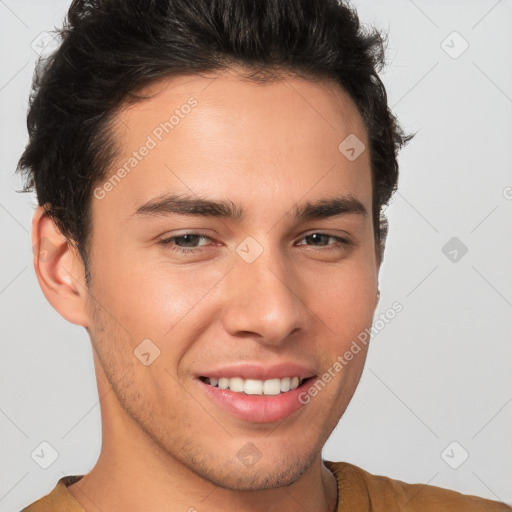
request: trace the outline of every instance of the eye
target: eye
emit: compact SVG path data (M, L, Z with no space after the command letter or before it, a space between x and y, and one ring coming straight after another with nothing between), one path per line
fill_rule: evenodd
M170 250L184 254L196 254L202 252L209 246L212 241L210 237L204 234L192 232L165 238L159 241L158 244L170 249ZM316 232L307 235L301 239L307 243L299 243L296 245L308 245L312 246L312 250L321 251L340 250L352 244L345 238L320 232Z
M316 232L311 234L307 235L302 239L314 245L314 247L327 247L327 249L319 249L324 250L339 249L352 244L350 241L344 238L319 232ZM329 239L334 240L334 243L329 243ZM304 244L297 244L300 245L306 245Z
M211 238L206 235L199 233L187 233L182 235L169 237L161 240L158 243L175 251L183 253L188 253L193 254L202 251L204 247L208 245L208 243L198 244L202 241L211 241Z

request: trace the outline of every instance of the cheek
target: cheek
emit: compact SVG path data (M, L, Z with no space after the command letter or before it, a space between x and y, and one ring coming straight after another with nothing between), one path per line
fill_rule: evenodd
M197 317L211 301L215 284L224 274L223 269L196 268L173 265L169 262L160 260L156 261L138 260L135 254L133 257L118 258L115 262L105 257L95 275L98 283L97 292L100 302L135 340L147 338L154 339L156 343L172 338L173 343L178 343L175 334L192 318Z
M308 306L315 312L324 323L328 332L339 341L351 339L371 324L376 304L377 282L375 269L363 261L354 259L353 262L341 265L335 270L330 269L324 276L318 273L314 276L304 276L304 281L307 285L304 294L307 299Z

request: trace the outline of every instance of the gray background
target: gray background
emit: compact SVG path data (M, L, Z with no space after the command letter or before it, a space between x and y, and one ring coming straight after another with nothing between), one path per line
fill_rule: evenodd
M375 319L396 300L403 304L403 311L374 337L362 381L349 408L325 447L324 458L351 462L375 474L382 474L411 483L422 482L512 503L512 339L512 185L511 160L512 96L512 4L510 0L447 1L421 0L362 0L354 2L364 23L374 24L389 31L388 67L383 75L392 108L407 132L418 131L415 139L400 155L401 175L399 190L387 211L391 227L381 278L381 300ZM12 173L26 141L25 112L36 53L47 41L41 34L59 24L70 1L0 0L0 228L1 232L0 297L0 512L18 510L51 490L63 474L82 474L92 469L101 447L100 414L89 340L84 329L67 323L47 304L34 275L29 233L35 197L14 192L22 181ZM60 454L48 469L41 468L30 455L45 440ZM458 237L455 246L442 250L451 237ZM462 256L461 242L469 251Z

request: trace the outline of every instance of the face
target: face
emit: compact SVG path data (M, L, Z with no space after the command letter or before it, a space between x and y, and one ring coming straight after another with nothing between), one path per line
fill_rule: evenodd
M161 82L147 90L149 98L119 112L114 128L120 151L108 181L98 184L92 200L91 275L88 330L102 371L112 386L121 416L116 420L129 422L167 459L178 463L219 486L234 489L269 488L291 484L318 458L324 444L346 408L358 383L366 355L366 345L345 364L335 364L361 332L371 325L376 302L378 268L372 221L372 187L369 152L365 150L354 160L338 148L350 134L369 147L363 123L350 97L334 84L293 78L262 84L242 80L233 70L209 77L180 77Z

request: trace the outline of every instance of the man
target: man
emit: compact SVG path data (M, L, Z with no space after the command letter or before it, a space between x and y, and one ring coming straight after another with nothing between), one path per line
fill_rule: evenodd
M384 62L380 34L361 32L356 13L332 0L199 1L83 0L71 4L62 44L38 74L28 120L30 141L19 163L27 178L27 189L36 188L39 205L32 220L36 276L47 299L64 318L87 329L92 343L102 415L102 450L96 465L87 475L62 478L50 494L25 509L29 511L252 511L471 511L512 510L504 504L420 484L409 484L370 474L350 464L322 461L321 450L352 398L364 366L368 344L361 344L351 360L338 360L371 324L378 298L378 273L383 256L387 225L381 211L395 190L398 176L397 151L408 141L387 106L386 93L375 71Z

